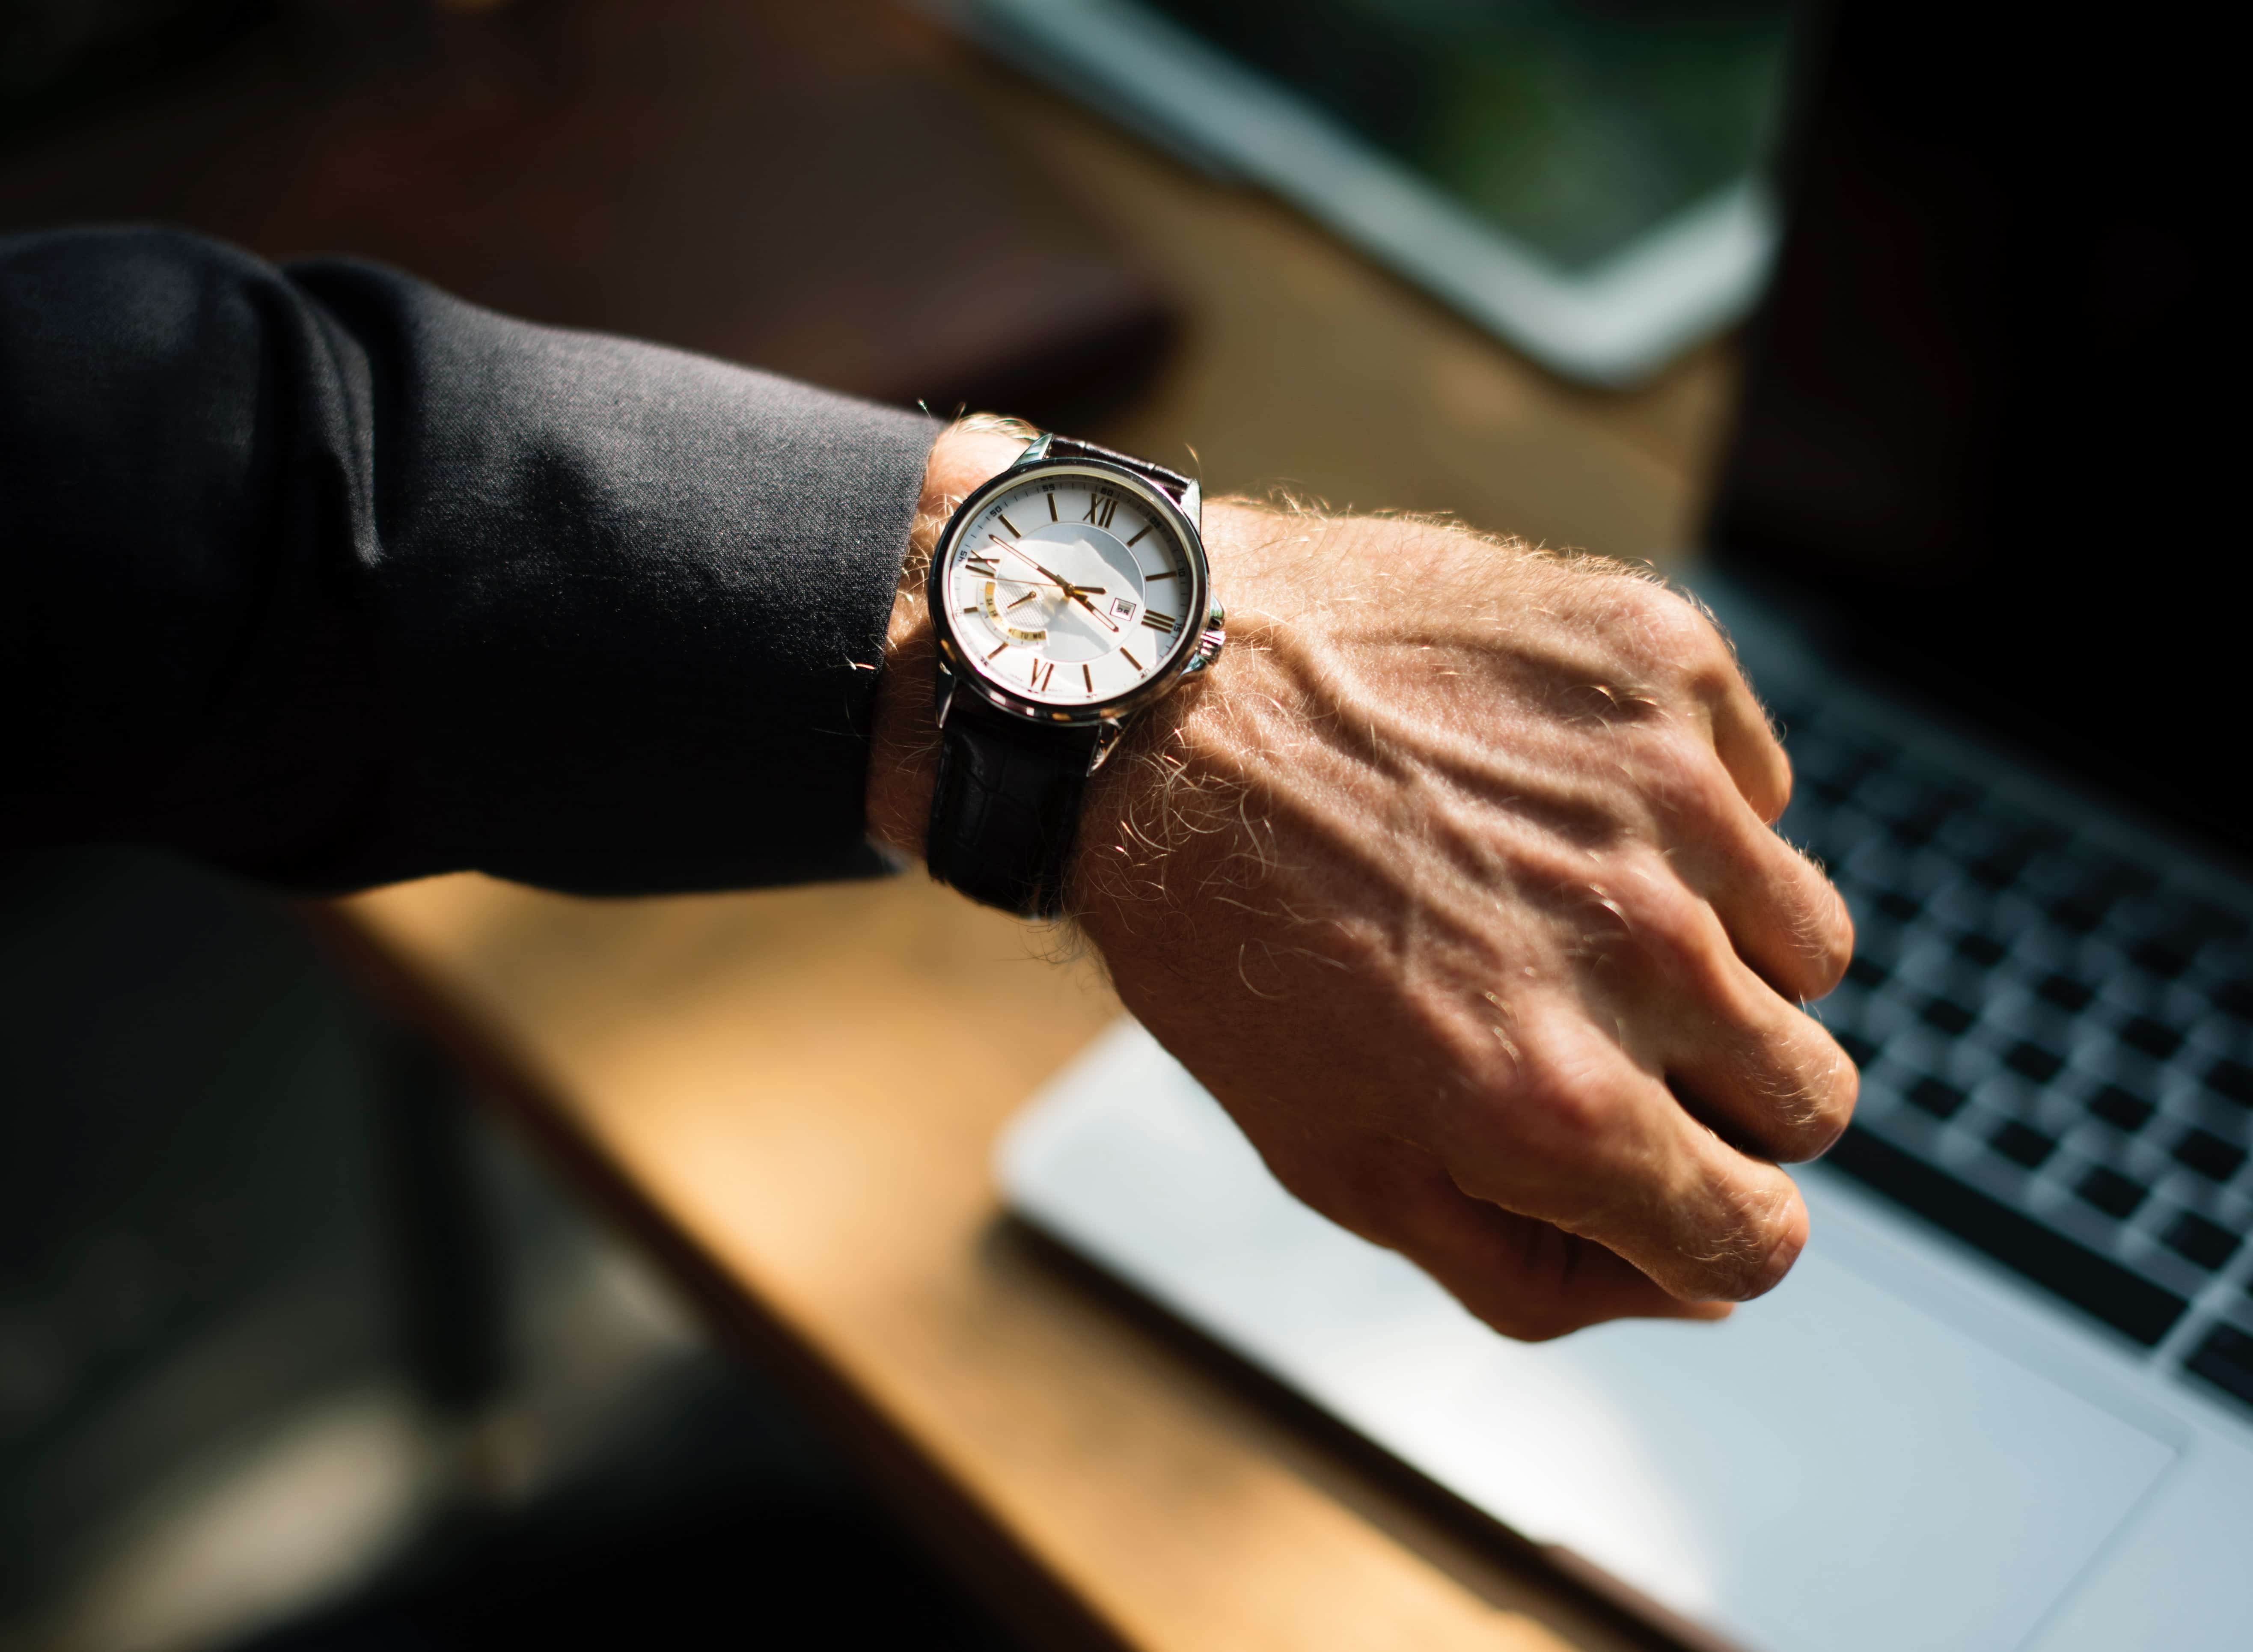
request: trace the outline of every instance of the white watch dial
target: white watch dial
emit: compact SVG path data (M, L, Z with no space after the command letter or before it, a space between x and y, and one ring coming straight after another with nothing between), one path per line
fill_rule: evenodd
M1197 592L1187 552L1160 512L1123 484L1090 474L1036 472L987 499L951 540L942 584L952 632L967 664L1015 695L1062 707L1098 704L1131 694L1148 682L1203 617L1187 612Z

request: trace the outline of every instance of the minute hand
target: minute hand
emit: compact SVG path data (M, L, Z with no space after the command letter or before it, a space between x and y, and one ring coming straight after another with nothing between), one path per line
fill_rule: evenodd
M1088 602L1085 592L1104 593L1106 588L1097 586L1080 587L1064 581L1019 547L1003 541L996 536L990 536L997 546L1017 555L1041 574L1046 582L1056 584L1072 600L1078 603L1108 629L1117 634L1119 627Z

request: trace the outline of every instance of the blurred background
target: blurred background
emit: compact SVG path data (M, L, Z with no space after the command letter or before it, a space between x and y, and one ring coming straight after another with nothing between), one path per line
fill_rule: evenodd
M387 260L496 309L674 343L896 402L1001 409L1203 471L1209 491L1280 486L1343 505L1453 511L1481 526L1635 558L1688 543L1734 373L1726 324L1758 294L1768 175L1782 139L1799 21L1783 0L1161 0L1146 7L652 0L8 0L0 10L0 231L93 220L178 222L275 256L337 251ZM872 1503L757 1365L716 1353L653 1268L584 1216L415 1019L362 989L324 916L161 856L90 849L0 867L0 1650L611 1644L723 1624L756 1640L966 1648L1008 1642ZM1264 164L1265 136L1313 118L1341 169L1381 151L1387 189L1454 213L1447 256L1366 231L1315 176ZM1541 331L1566 299L1595 315L1632 285L1636 315L1665 314L1634 373L1583 371ZM1232 102L1214 57L1267 77ZM1117 70L1120 27L1147 73Z

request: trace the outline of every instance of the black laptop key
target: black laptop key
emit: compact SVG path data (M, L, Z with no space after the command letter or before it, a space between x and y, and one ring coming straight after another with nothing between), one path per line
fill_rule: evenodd
M1879 1047L1870 1040L1850 1031L1831 1029L1833 1039L1859 1069L1867 1067L1879 1053Z
M2194 934L2206 940L2222 940L2243 938L2249 931L2249 922L2243 912L2204 901L2187 901L2181 903L2173 925L2185 934Z
M1876 896L1873 904L1880 915L1896 923L1905 924L1914 921L1922 912L1922 903L1906 894L1896 890L1884 890Z
M2005 1064L2021 1076L2037 1084L2046 1084L2060 1071L2064 1064L2064 1058L2055 1052L2030 1041L2020 1041L2005 1056Z
M2143 1345L2156 1345L2187 1309L2187 1300L1864 1129L1850 1128L1824 1161L1862 1181Z
M2093 988L2073 977L2060 973L2053 973L2047 976L2036 987L2037 995L2053 1007L2076 1014L2092 1001L2095 995Z
M1857 932L1855 958L1866 959L1880 971L1889 973L1898 966L1902 949L1903 931L1889 924L1872 924Z
M2103 1121L2126 1133L2131 1134L2141 1129L2153 1115L2155 1108L2152 1103L2117 1084L2106 1084L2092 1095L2087 1103L2088 1110Z
M2145 1187L2108 1168L2098 1167L2091 1168L2075 1187L2078 1196L2091 1206L2118 1220L2127 1220L2142 1203L2148 1191Z
M1989 889L1999 891L2015 883L2046 845L2046 835L2037 831L2020 831L1991 843L1969 857L1965 868L1973 880Z
M2140 967L2151 974L2169 980L2177 979L2188 970L2194 958L2195 945L2186 946L2175 937L2152 937L2137 942L2129 948L2129 956Z
M2245 1149L2203 1128L2193 1127L2187 1131L2172 1149L2173 1157L2184 1166L2216 1182L2228 1182L2243 1165L2248 1156Z
M1816 737L1791 741L1789 745L1796 774L1836 801L1852 793L1866 777L1885 766L1888 754L1855 741Z
M2253 1407L2253 1337L2229 1325L2215 1325L2185 1362L2186 1369L2246 1405Z
M1914 847L1929 843L1954 814L1976 795L1961 786L1929 784L1897 770L1873 779L1857 793L1857 803L1883 820L1894 838L1904 846Z
M1858 952L1851 960L1846 972L1846 979L1866 989L1873 989L1882 985L1888 978L1890 972L1885 965L1864 952Z
M1920 1012L1920 1017L1927 1025L1952 1036L1960 1035L1970 1028L1977 1020L1976 1012L1951 1000L1943 997L1935 997L1928 1001Z
M2054 1139L2020 1123L2012 1121L2002 1126L1990 1139L1990 1145L2000 1155L2028 1169L2039 1168L2056 1149L2057 1143Z
M1905 1094L1909 1103L1936 1118L1944 1120L1952 1118L1965 1104L1968 1097L1964 1090L1929 1076L1918 1079Z
M2232 1059L2224 1058L2215 1062L2206 1072L2205 1080L2208 1088L2216 1094L2242 1106L2253 1108L2253 1067Z
M1954 799L1939 794L1928 794L1911 805L1891 814L1887 825L1897 841L1908 847L1917 847L1929 843L1958 805Z
M2103 862L2082 876L2068 894L2050 904L2049 916L2061 927L2083 935L2098 928L2124 897L2148 892L2158 880L2145 869L2121 861Z
M1966 931L1957 938L1954 948L1957 955L1982 968L1991 968L2006 956L2008 949L2002 942L1977 931Z
M2149 972L2172 980L2187 972L2200 950L2208 943L2238 938L2245 933L2246 924L2243 916L2208 902L2178 898L2153 927L2152 932L2130 947L2130 957Z
M1990 853L1975 858L1967 864L1966 870L1974 881L1991 891L2000 891L2013 883L2024 868L2025 861Z
M2118 1031L2122 1042L2156 1060L2164 1061L2174 1055L2184 1042L2184 1034L2151 1017L2139 1015L2131 1018Z
M2224 1266L2238 1250L2241 1237L2195 1212L2182 1211L2162 1236L2162 1243L2200 1266L2212 1272Z

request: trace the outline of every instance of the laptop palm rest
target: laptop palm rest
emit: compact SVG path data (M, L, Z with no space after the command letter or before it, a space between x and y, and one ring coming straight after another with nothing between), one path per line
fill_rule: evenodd
M1888 1289L1883 1257L1859 1252L1850 1225L1825 1222L1787 1284L1720 1327L1637 1323L1603 1327L1542 1346L1518 1345L1486 1331L1409 1265L1333 1227L1284 1195L1217 1106L1142 1030L1128 1023L1105 1037L1022 1117L1001 1147L1000 1173L1013 1209L1291 1385L1426 1475L1537 1542L1562 1544L1669 1607L1762 1652L1996 1652L2023 1641L2174 1460L2171 1445L1926 1313Z

